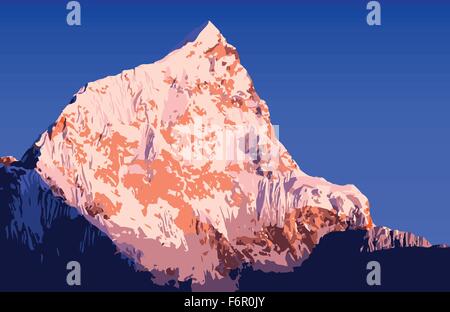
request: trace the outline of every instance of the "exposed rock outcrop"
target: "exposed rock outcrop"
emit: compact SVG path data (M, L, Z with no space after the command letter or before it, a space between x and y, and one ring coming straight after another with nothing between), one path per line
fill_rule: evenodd
M424 237L418 236L412 233L395 230L390 229L386 227L375 227L368 230L365 236L365 245L361 248L370 251L376 251L385 249L389 249L399 247L432 247L431 243L426 239Z

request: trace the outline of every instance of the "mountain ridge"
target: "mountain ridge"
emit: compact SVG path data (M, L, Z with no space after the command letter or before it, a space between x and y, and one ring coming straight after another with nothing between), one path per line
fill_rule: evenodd
M322 237L334 231L365 230L368 234L368 247L370 251L395 247L431 246L427 240L412 235L386 231L375 227L372 221L368 199L353 185L335 185L322 178L311 177L302 172L275 134L267 104L257 95L253 82L240 61L237 51L211 22L207 23L195 37L157 62L140 66L87 84L78 91L49 130L45 131L20 161L9 158L0 158L3 168L19 166L35 171L53 193L108 237L121 254L133 261L137 269L151 272L154 284L165 285L173 280L180 284L191 280L193 289L235 290L239 281L231 274L248 264L265 272L288 272L301 265L309 256Z

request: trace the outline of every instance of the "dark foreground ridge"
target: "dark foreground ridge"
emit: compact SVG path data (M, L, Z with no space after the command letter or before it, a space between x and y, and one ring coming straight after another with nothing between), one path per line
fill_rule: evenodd
M7 166L0 163L0 247L2 251L0 258L0 291L190 291L190 282L171 284L163 287L154 285L151 281L151 273L137 271L133 262L117 252L114 243L105 235L81 216L76 209L65 204L63 198L54 195L54 193L34 170L18 162ZM365 242L366 231L361 230L353 231L336 232L326 235L303 265L290 273L266 273L255 271L249 266L232 274L240 275L240 291L450 291L450 249L434 247L430 248L398 248L372 252L360 251ZM74 259L82 265L82 286L68 286L66 282L67 271L66 264ZM368 271L365 267L369 261L378 261L381 266L381 286L368 286L366 279Z
M314 250L309 259L305 261L301 267L295 268L294 272L274 274L249 269L245 270L241 279L240 290L245 291L450 291L450 249L435 247L427 248L419 247L395 248L372 252L360 251L360 247L365 243L365 231L359 230L341 232L333 232L322 238L319 244ZM381 268L381 285L368 286L366 279L369 270L365 268L370 261L379 261Z

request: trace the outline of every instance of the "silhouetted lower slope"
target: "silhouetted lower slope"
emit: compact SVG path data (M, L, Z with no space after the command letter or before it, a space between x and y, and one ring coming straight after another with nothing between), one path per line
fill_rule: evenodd
M0 290L44 290L55 291L66 290L75 291L84 290L159 291L190 290L190 282L181 284L179 289L169 285L163 287L152 284L150 273L137 271L132 261L117 253L115 245L107 236L92 225L72 207L65 204L62 198L56 197L37 173L32 169L25 168L19 163L8 167L0 165L0 274ZM417 290L450 290L450 248L397 248L369 253L360 251L365 242L365 231L334 232L326 235L303 265L291 273L265 273L246 267L240 273L240 291L367 291L390 290L398 291ZM381 266L382 285L369 287L366 282L366 263L374 260L380 262ZM81 264L82 279L81 286L68 286L66 282L67 271L66 266L68 262L75 260Z
M116 248L110 239L81 216L75 208L66 205L61 198L56 197L35 171L13 166L7 167L0 165L0 250L0 291L41 290L57 291L62 290L120 290L124 291L143 290L160 291L177 290L172 286L163 287L154 285L151 280L151 274L147 272L136 272L132 262L116 252ZM67 286L66 277L69 272L66 268L67 263L74 260L81 264L81 286ZM190 285L186 282L180 289L189 289Z
M361 252L360 248L365 242L364 236L366 232L361 230L330 233L324 237L308 259L291 273L265 273L247 268L242 272L240 291L392 291L450 291L450 248L397 248L373 252ZM381 268L381 286L367 286L366 277L368 273L366 266L369 261L379 261Z

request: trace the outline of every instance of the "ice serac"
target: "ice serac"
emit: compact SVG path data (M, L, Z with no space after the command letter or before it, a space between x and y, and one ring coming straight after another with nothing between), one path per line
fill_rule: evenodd
M264 271L288 271L306 259L322 236L330 232L351 229L369 229L373 227L367 198L353 185L340 186L303 173L283 145L277 139L266 102L259 97L245 68L241 65L238 52L209 21L195 38L191 38L181 47L155 63L142 65L130 70L89 83L78 92L53 125L36 143L39 153L36 169L43 179L70 205L77 208L88 220L111 238L122 253L130 257L153 274L157 283L192 279L194 290L208 284L208 289L232 289L236 283L231 274L245 263Z

